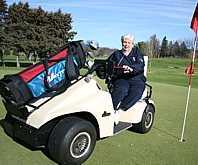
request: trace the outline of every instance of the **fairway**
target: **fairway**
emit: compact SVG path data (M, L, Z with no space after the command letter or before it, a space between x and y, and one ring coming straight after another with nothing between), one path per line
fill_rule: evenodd
M186 142L181 143L177 140L180 138L182 126L186 100L187 88L179 86L163 84L164 83L150 83L153 87L153 98L156 104L156 116L153 129L149 133L144 135L135 133L129 131L125 131L118 135L98 141L95 149L89 160L84 163L86 165L196 165L198 161L198 145L197 141L198 137L198 131L197 133L198 124L197 120L198 114L197 108L198 104L197 100L198 96L198 88L192 88L191 98L189 106L189 112L187 118L187 122L185 136ZM56 164L48 158L40 151L33 151L17 143L5 134L1 126L0 129L0 165L52 165ZM0 103L0 120L4 118L5 112L4 107Z

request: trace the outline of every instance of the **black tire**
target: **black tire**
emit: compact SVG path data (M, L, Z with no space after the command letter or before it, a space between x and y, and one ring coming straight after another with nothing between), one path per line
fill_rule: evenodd
M75 117L67 117L69 118L62 119L55 127L50 135L48 143L48 148L50 156L57 162L61 164L62 165L79 165L83 163L83 162L87 160L93 151L96 143L96 131L94 126L88 121Z
M152 127L154 120L154 116L155 112L154 105L150 104L148 104L144 111L143 116L142 114L142 119L140 123L134 124L133 125L131 128L131 130L135 132L144 134L145 133L149 132Z

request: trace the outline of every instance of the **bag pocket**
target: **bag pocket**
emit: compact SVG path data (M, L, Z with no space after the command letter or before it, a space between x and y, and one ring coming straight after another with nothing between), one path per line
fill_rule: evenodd
M22 79L17 75L6 75L2 80L1 78L0 85L0 93L3 98L7 101L13 104L15 104L15 106L19 106L22 105L27 102L33 97L29 89Z

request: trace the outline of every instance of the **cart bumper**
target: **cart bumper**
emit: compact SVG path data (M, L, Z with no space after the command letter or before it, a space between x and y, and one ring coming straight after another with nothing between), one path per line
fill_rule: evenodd
M7 135L20 142L23 144L28 145L31 147L36 148L41 148L45 147L46 143L47 136L46 135L44 130L44 132L40 130L30 126L23 122L7 114L3 122L3 126L4 130L7 134Z

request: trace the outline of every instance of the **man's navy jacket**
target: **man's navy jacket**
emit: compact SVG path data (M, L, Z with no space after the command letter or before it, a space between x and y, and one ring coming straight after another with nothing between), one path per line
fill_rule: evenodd
M122 51L120 50L115 51L108 59L108 74L111 75L112 81L114 81L117 79L128 79L134 81L141 81L145 82L146 80L145 76L144 75L144 67L145 65L143 55L139 50L137 47L134 47L128 56L124 55ZM126 65L132 68L133 70L133 72L129 73L123 73L122 65Z

